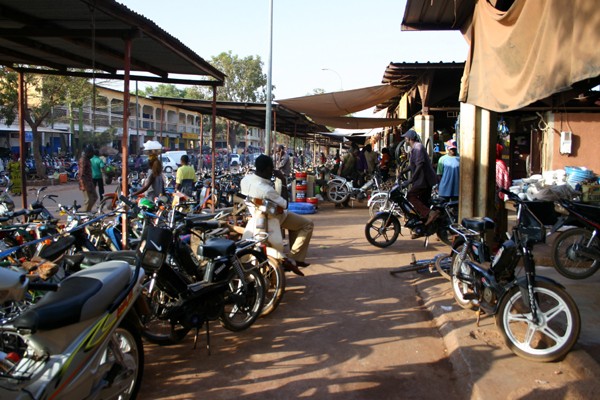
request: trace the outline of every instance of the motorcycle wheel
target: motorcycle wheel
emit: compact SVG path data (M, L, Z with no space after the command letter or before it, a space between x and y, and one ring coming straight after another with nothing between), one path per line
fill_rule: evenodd
M144 355L142 339L135 328L129 322L124 322L115 330L111 343L116 344L119 348L115 348L109 345L107 352L107 362L114 364L120 363L120 368L110 368L109 374L111 380L107 390L111 393L106 393L106 397L111 397L110 394L118 393L125 398L136 398L138 392L140 387L144 369ZM111 374L112 371L117 371L117 374Z
M559 360L566 356L578 339L580 331L580 314L575 302L565 291L553 284L538 280L534 289L540 322L534 324L530 311L530 307L519 286L512 287L501 301L496 316L496 321L507 345L514 353L523 358L534 361L543 362L551 362Z
M368 221L365 227L365 234L366 238L371 245L381 248L387 247L393 244L397 239L399 235L401 227L400 228L400 223L396 217L388 213L382 213L375 216Z
M192 327L185 327L178 323L173 322L163 317L164 313L168 310L169 304L178 300L173 299L166 293L155 287L152 292L152 296L148 297L147 292L143 291L151 311L150 314L142 317L142 336L150 342L162 346L177 344L185 337Z
M588 247L591 238L592 232L583 228L574 228L562 232L555 240L552 247L552 259L554 266L559 273L568 278L573 279L583 279L592 276L600 267L600 260L587 257L583 255L578 251L578 247ZM600 240L597 236L592 242L590 247L600 252Z
M285 278L285 272L282 267L280 262L271 257L268 257L268 262L260 268L261 273L265 281L266 287L265 301L263 306L263 310L260 316L265 316L270 314L276 309L282 300L285 290L286 283Z
M467 282L463 279L460 279L461 276L467 278L471 278L471 269L466 263L462 263L458 255L453 252L452 259L452 270L451 279L453 295L458 305L465 309L476 309L476 304L474 300L466 299L464 298L465 294L469 294L473 293L472 285ZM471 250L467 249L466 260L474 260L475 258ZM460 253L466 244L462 244L457 247L457 251Z
M329 185L327 189L327 196L330 201L336 204L341 204L345 202L349 198L350 194L348 187L344 184L340 183L334 183Z
M369 208L369 212L370 218L377 214L381 210L388 209L388 194L385 192L379 192L372 196L370 202Z
M449 227L450 223L447 218L442 218L437 221L437 229L436 234L439 239L445 244L452 247L454 236L453 231Z
M250 327L261 314L265 298L265 283L260 271L254 269L244 272L244 279L246 283L245 289L241 277L235 272L229 282L229 287L225 294L225 303L223 311L219 319L223 327L231 331L235 332L244 330Z

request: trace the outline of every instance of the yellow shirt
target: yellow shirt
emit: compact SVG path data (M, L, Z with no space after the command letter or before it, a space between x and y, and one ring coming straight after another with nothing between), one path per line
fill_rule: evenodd
M176 184L180 184L184 181L182 180L188 179L193 180L194 183L197 180L194 168L188 165L183 165L177 169L176 178Z

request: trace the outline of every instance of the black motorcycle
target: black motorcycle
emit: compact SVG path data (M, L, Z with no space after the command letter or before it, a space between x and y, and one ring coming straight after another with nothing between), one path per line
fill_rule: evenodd
M448 226L457 221L458 211L458 201L447 201L442 198L434 198L431 202L431 209L439 211L439 216L427 225L411 203L407 200L405 190L399 184L395 184L389 192L385 203L380 209L367 223L365 227L365 235L369 243L377 247L384 248L393 244L401 233L402 224L409 229L413 238L426 237L425 246L427 246L429 237L435 233L443 243L451 245L452 234Z
M592 276L600 267L600 206L574 202L567 200L559 200L562 206L568 214L557 221L552 229L552 233L565 226L573 226L573 228L562 231L554 240L551 253L554 266L559 273L570 279L582 279Z
M461 224L452 224L451 229L457 233L452 256L452 288L454 297L458 305L466 309L477 309L479 318L481 312L495 316L496 323L508 347L519 356L533 361L550 362L562 359L572 348L577 341L580 332L581 316L574 300L559 283L551 279L536 275L535 262L532 252L534 244L544 242L546 237L545 226L521 199L514 194L501 189L517 207L517 220L510 239L504 242L496 255L492 255L483 237L486 231L494 228L494 222L488 218L464 218ZM522 260L524 274L520 274L519 265Z
M182 340L191 329L196 329L196 338L200 328L205 325L208 341L209 335L209 322L219 320L222 326L231 331L240 331L249 328L261 314L265 296L266 285L259 269L262 263L267 263L266 255L255 250L255 241L237 242L222 238L209 239L198 247L196 258L190 247L183 242L182 237L192 230L209 230L221 227L221 222L214 220L207 220L205 216L197 216L184 219L173 228L158 225L145 227L137 253L149 278L145 285L144 295L148 301L152 313L145 318L142 333L149 341L161 345L173 344ZM137 207L121 197L132 209ZM135 211L144 213L140 208Z

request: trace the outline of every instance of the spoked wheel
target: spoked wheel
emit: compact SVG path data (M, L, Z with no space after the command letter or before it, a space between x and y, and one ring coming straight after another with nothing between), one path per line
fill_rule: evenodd
M496 321L508 347L519 356L533 361L550 362L562 359L571 349L577 341L580 331L580 316L579 311L573 299L563 290L557 286L548 282L538 281L534 289L536 299L538 320L534 322L528 301L518 286L513 287L505 296L499 306Z
M142 321L142 336L152 343L160 345L172 345L180 342L188 333L191 327L186 327L176 322L172 322L167 315L171 304L175 303L176 299L171 298L169 295L155 287L152 292L151 296L146 295L151 311L150 315L143 316Z
M229 282L229 287L225 294L225 303L223 312L219 319L222 326L231 331L240 331L249 328L261 314L265 298L266 286L262 275L258 269L253 269L249 271L244 271L244 275L243 279L236 272Z
M374 216L365 226L365 235L369 243L376 247L383 248L387 247L394 243L397 239L401 229L399 220L391 214L387 213L382 213Z
M372 196L370 201L369 210L369 215L372 217L380 211L380 210L385 209L388 204L388 193L384 192L379 192Z
M468 279L472 279L471 270L466 262L461 262L459 255L453 252L452 259L452 272L451 279L453 294L455 300L459 306L465 309L474 309L476 306L474 300L469 299L465 299L465 295L473 294L472 283L470 283ZM466 259L464 260L473 260L474 258L471 250L467 250ZM464 244L458 248L459 252L466 244Z
M592 240L592 232L583 228L574 228L562 232L555 240L552 247L552 257L553 263L558 272L564 276L571 279L582 279L592 276L600 267L600 259L593 254L600 252L600 240L597 236Z
M327 191L327 195L330 201L337 204L341 204L347 200L350 196L350 192L346 184L340 183L334 183L328 186Z
M113 338L110 345L107 349L107 353L106 362L111 362L113 365L108 373L106 378L109 384L104 389L107 393L103 394L99 397L124 399L135 398L139 390L144 369L144 354L142 341L137 330L128 323L122 323L113 334Z
M260 271L265 281L266 287L265 299L261 316L266 316L273 312L278 306L282 300L285 290L286 283L285 278L285 272L280 263L275 259L271 257L268 257L268 262L261 266Z
M254 267L258 269L262 275L265 283L265 297L263 306L261 316L265 316L271 313L277 308L283 297L285 290L285 272L279 261L272 257L268 257L264 254L258 251L248 250L243 253L243 255L239 256L240 260L247 270Z

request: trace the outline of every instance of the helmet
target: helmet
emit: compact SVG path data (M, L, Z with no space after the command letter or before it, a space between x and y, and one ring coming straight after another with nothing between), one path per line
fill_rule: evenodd
M149 211L153 211L155 208L156 207L154 203L149 199L144 197L139 200L138 205L139 207L147 209Z

